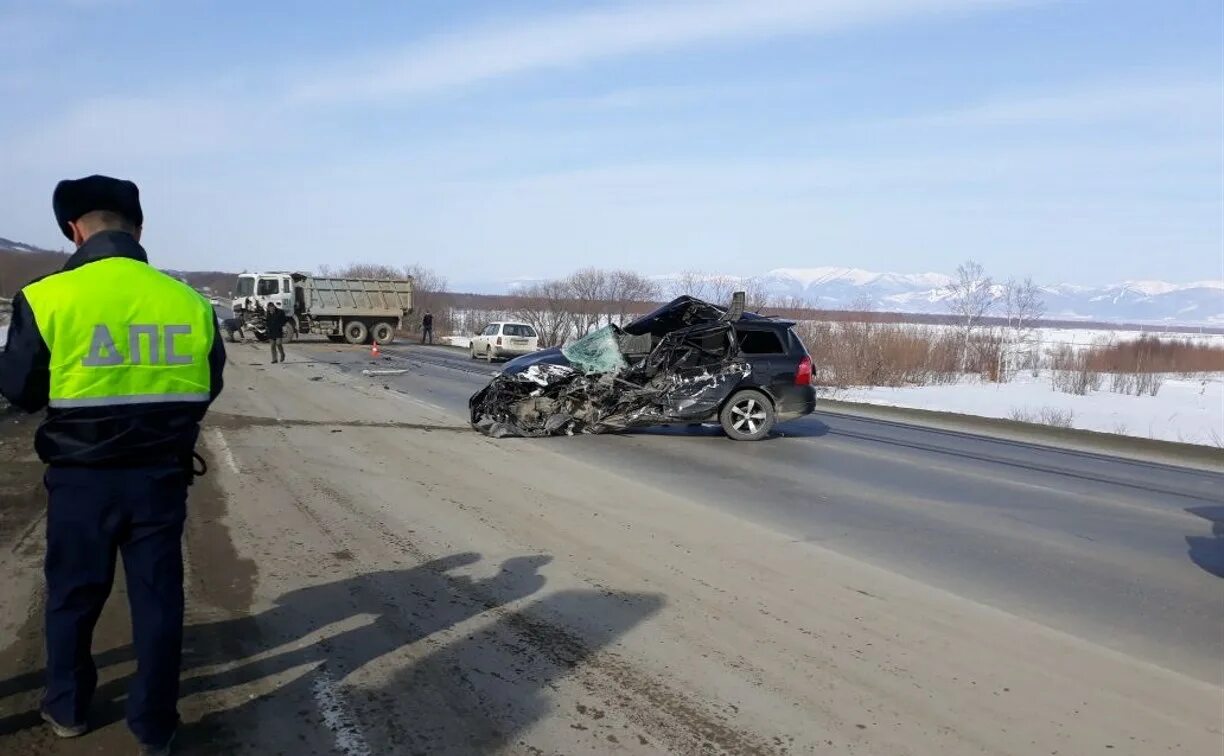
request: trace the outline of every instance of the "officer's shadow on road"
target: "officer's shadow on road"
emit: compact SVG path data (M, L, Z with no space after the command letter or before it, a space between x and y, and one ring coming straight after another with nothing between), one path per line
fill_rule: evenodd
M546 580L537 570L552 559L544 555L508 559L494 576L478 580L450 572L478 562L480 556L466 552L407 569L374 572L286 593L273 607L258 614L188 626L185 630L181 709L189 723L181 728L175 753L263 752L337 736L366 741L373 752L482 752L502 747L552 709L545 691L662 606L659 595L587 590L562 590L515 609L505 606L540 591ZM90 726L97 728L121 720L127 676L101 684L95 697ZM12 695L41 685L41 671L0 682L0 696ZM0 720L0 736L38 724L36 711ZM100 668L132 660L132 649L128 645L95 656ZM461 632L452 628L486 613L489 619ZM352 673L360 694L347 697L343 682Z
M1218 577L1224 577L1224 506L1191 507L1185 511L1203 518L1211 524L1211 536L1186 536L1190 559L1197 565L1206 571Z

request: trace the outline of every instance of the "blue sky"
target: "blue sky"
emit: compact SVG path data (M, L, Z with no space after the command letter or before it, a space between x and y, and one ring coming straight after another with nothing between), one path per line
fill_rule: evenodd
M998 277L1031 275L1041 282L1107 283L1128 279L1192 280L1224 277L1224 13L1218 0L1169 2L996 0L786 0L746 2L330 2L260 3L196 0L0 0L0 236L62 247L48 207L55 180L102 171L140 182L146 211L145 244L160 264L184 268L305 268L356 260L430 265L458 283L558 275L586 265L627 267L654 275L697 269L752 276L779 267L849 266L902 272L947 271L972 256Z

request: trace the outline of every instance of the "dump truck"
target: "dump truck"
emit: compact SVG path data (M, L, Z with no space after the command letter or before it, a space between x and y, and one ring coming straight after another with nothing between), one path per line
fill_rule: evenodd
M266 336L264 321L268 302L277 303L289 317L284 338L290 342L305 333L324 335L332 341L356 344L391 343L406 316L413 312L413 279L334 277L285 272L262 272L239 274L232 303L233 317L225 321L226 336L237 342L248 332L262 341Z

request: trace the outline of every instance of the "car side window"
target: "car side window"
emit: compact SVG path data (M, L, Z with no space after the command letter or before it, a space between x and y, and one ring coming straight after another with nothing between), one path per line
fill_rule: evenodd
M496 334L499 327L499 324L489 324L486 328L481 334L487 336Z
M777 334L772 331L749 331L738 332L741 353L750 354L760 354L764 355L785 354L785 349Z

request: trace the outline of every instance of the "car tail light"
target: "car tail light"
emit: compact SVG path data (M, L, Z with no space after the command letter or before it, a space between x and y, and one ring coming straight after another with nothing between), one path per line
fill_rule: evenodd
M805 355L799 363L795 376L795 385L800 386L804 386L811 385L813 364L810 356Z
M502 337L499 336L496 340L496 345L501 346L502 344Z

